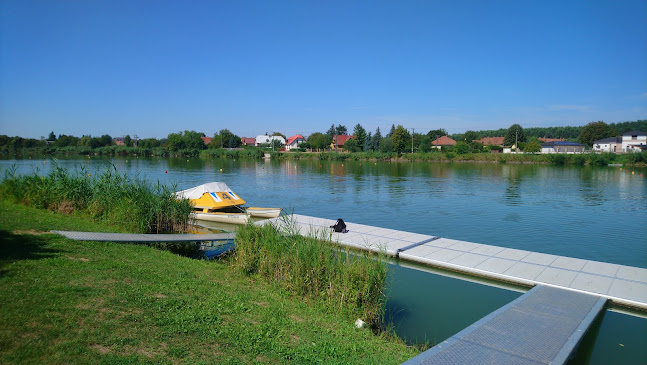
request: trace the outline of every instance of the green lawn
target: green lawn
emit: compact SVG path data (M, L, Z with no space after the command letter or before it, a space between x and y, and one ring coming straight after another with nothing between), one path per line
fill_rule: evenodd
M310 303L286 293L257 277L241 274L226 262L193 260L143 245L71 241L46 232L53 229L97 231L119 231L115 227L105 226L85 219L17 205L0 200L0 363L201 363L399 363L417 354L416 350L406 346L397 339L353 327L354 318L345 317L316 303Z

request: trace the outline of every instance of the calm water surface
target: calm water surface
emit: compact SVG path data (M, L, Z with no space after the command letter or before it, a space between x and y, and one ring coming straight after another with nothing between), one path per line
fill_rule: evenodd
M358 161L262 161L178 159L108 159L95 157L88 159L57 160L59 165L92 173L113 165L120 171L149 180L175 184L181 190L211 181L224 181L250 205L282 207L289 212L333 219L340 218L353 222L480 243L632 266L647 268L647 170L612 167L586 167L533 165L445 163L398 163ZM440 342L495 309L516 298L520 293L395 265L390 292L389 313L397 332L411 342ZM625 362L646 363L647 355L642 346L635 346L629 338L638 338L642 344L647 343L647 320L607 311L599 320L578 353L576 363L608 363L611 358ZM14 165L21 173L48 172L55 162L50 159L5 160L0 160L0 168L7 169Z

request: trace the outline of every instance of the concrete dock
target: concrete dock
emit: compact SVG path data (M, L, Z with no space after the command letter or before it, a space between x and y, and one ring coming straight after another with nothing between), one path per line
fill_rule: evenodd
M564 364L572 354L583 335L603 308L606 300L600 297L541 285L535 287L520 297L483 318L448 339L404 363L408 365L421 364Z
M322 238L328 238L344 247L375 252L383 252L393 257L430 266L525 286L543 285L602 297L617 305L647 311L647 269L527 251L450 239L347 222L348 233L334 233L329 227L334 224L335 220L294 214L290 216L258 222L258 224L274 224L283 230L307 236Z

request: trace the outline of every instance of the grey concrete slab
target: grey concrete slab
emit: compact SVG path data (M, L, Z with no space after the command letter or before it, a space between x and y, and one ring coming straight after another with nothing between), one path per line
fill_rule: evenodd
M455 245L448 246L448 248L461 251L468 252L473 250L479 247L481 245L479 244L470 242L462 241L456 241Z
M558 258L558 256L547 254L535 252L531 252L531 253L521 259L521 261L529 263L544 265L549 265L553 262Z
M504 272L505 275L516 277L519 277L523 279L533 280L546 268L543 266L522 262L517 262Z
M490 257L475 267L476 269L481 270L487 271L495 273L502 274L517 262L511 260L494 257Z
M580 271L571 283L570 283L569 287L575 289L582 290L594 293L605 295L607 294L613 280L612 278L581 272Z
M479 245L479 246L469 252L491 256L495 255L501 252L506 248L502 247L494 246L488 245Z
M647 284L640 283L616 278L612 282L607 294L612 297L621 298L637 302L643 303L647 303Z
M557 257L557 259L550 264L550 266L558 268L568 269L577 271L581 270L588 261L580 259L567 257Z
M620 266L616 274L616 278L618 278L635 281L647 284L647 269L639 268L636 267Z
M489 257L482 255L475 254L467 252L449 261L449 263L456 265L464 266L469 268L473 268L485 261Z
M414 255L425 256L434 252L441 250L443 248L424 245L420 245L422 246L417 246L406 251L407 254Z
M580 271L584 272L612 277L616 277L615 276L620 266L620 265L601 262L593 261L588 261Z
M577 274L576 272L559 268L547 267L533 280L535 280L542 283L561 286L564 287L568 287L575 278Z
M527 256L531 252L527 251L515 249L507 248L502 251L494 255L495 256L501 258L509 259L514 260L520 260Z
M429 243L429 245L437 247L440 247L445 248L450 246L456 243L457 241L449 239L444 238L440 238L438 239L433 241Z
M463 254L462 252L443 248L443 249L437 251L432 253L425 256L425 258L438 261L447 262Z

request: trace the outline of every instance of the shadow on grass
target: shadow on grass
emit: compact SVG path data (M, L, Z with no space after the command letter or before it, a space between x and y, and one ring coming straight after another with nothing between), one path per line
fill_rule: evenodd
M24 234L14 234L5 230L0 230L0 276L7 272L1 269L6 265L16 261L27 260L35 260L52 257L56 251L45 247L48 243L47 239L36 235Z

